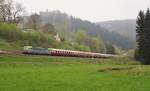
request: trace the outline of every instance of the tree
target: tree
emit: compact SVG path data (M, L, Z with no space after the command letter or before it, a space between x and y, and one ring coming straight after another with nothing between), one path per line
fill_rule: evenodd
M142 60L142 57L144 53L143 44L144 38L143 34L144 36L144 29L143 31L144 27L145 16L143 11L140 11L136 22L137 24L136 30L137 36L136 35L137 45L137 49L135 53L136 53L135 56L137 60Z
M77 43L79 43L81 45L85 45L89 47L92 52L96 52L105 53L106 51L105 46L102 40L100 39L102 38L96 37L92 37L88 35L85 31L81 30L77 32L76 31L76 36L77 40L76 38Z
M8 11L7 13L8 9L7 11L8 4L6 4L6 0L0 0L0 17L2 22L5 22L7 17L7 15Z
M51 24L47 24L49 23L45 24L42 28L42 31L45 33L49 33L55 35L57 34L55 30L55 27Z
M106 49L106 53L109 54L116 54L116 52L115 48L112 44L108 43L105 43Z
M23 13L24 9L20 3L18 3L15 5L14 5L12 0L0 0L0 20L3 22L12 22L16 23L17 18Z
M34 14L33 14L30 16L29 17L26 25L28 26L26 27L36 30L38 30L40 25L40 16L36 13Z
M20 21L18 20L20 15L24 12L24 9L22 5L23 4L17 3L13 9L12 16L13 18L13 22L15 23Z
M137 35L137 48L135 56L137 60L138 60L145 64L150 64L150 55L149 57L150 53L150 35L149 37L150 33L150 11L148 8L146 13L143 12L145 11L140 11L137 19L137 25L136 29Z

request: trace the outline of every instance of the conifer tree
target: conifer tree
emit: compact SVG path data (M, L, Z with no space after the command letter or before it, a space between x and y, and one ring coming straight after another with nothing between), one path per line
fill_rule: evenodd
M136 56L137 60L138 60L145 64L150 64L150 11L148 8L146 13L145 13L142 11L140 11L137 19L137 25L136 29L137 35L137 46L138 44L137 48L138 47L136 52Z

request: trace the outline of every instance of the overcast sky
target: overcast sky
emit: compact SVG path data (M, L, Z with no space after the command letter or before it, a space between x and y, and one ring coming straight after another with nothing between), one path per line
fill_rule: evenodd
M50 11L55 10L59 10L61 11L77 17L81 18L85 20L89 20L94 22L105 21L111 20L126 19L134 19L136 18L139 11L140 10L146 10L146 8L150 7L150 0L15 0L15 2L19 2L23 4L23 5L26 9L26 10L29 14L34 12L45 11L46 11L47 8Z

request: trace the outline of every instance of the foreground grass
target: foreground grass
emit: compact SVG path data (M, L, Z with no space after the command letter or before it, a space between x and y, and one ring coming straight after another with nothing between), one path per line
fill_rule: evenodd
M47 57L40 57L14 56L1 56L0 59L0 91L150 91L150 66L145 66L141 65L138 63L129 59L124 58L112 59L85 59L79 58Z

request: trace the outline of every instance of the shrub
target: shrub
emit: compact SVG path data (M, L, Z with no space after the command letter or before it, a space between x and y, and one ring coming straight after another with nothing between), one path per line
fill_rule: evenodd
M53 37L54 36L48 35L50 34L45 34L41 32L37 31L23 31L16 26L15 24L7 23L1 23L0 26L0 38L4 39L9 42L14 42L18 43L22 46L31 45L31 46L35 46L50 47L57 47L58 45L58 44Z

